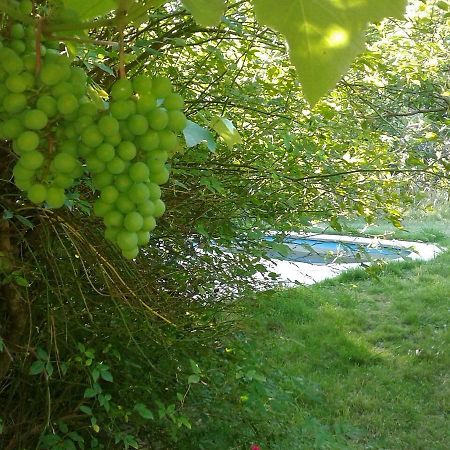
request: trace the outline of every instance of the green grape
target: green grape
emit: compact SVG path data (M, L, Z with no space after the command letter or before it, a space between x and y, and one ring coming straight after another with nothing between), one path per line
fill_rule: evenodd
M107 170L111 173L115 175L118 175L125 171L126 167L127 169L127 164L120 158L116 156L110 161L106 164Z
M106 137L110 136L111 135L117 135L119 132L119 123L115 117L111 116L102 116L97 125L101 133Z
M86 157L86 165L88 170L93 174L97 174L103 172L106 168L106 164L99 160L95 155L91 154Z
M82 133L81 134L81 139L84 144L89 147L94 148L98 147L103 141L104 139L103 135L100 132L97 126L93 124L84 129Z
M22 59L24 66L24 70L25 70L29 73L34 75L35 71L36 61L36 55L33 51L32 53L28 53L24 55L23 55Z
M163 215L166 209L165 205L163 201L159 199L158 199L154 201L155 210L154 215L154 217L159 218Z
M30 201L36 204L40 204L44 202L46 200L47 194L47 189L43 184L37 183L31 186L27 191L28 199L29 197Z
M120 100L127 100L133 93L133 87L132 83L129 79L123 78L116 81L113 85L111 91L111 96L114 101Z
M15 178L14 181L17 187L22 190L25 191L29 190L33 184L33 180L31 179L25 179Z
M126 141L122 141L118 146L118 156L122 159L126 161L129 161L136 157L137 152L136 147L133 143L134 142Z
M122 140L122 136L119 133L105 137L105 141L115 147L119 145L120 144Z
M138 240L138 245L141 246L148 244L148 243L150 240L150 233L146 231L139 231L137 232Z
M176 134L171 131L167 130L163 130L158 133L159 135L159 142L160 140L159 148L162 150L170 151L176 147L177 145L177 138Z
M153 130L160 131L166 128L169 122L169 117L168 113L166 109L161 107L158 107L150 112L147 116L149 125Z
M129 130L133 135L138 136L145 134L148 129L148 122L146 117L142 115L137 114L133 114L135 115L130 116L127 121L127 125Z
M19 8L21 13L25 15L29 15L31 14L33 9L33 5L31 0L21 0L19 4Z
M156 221L154 216L145 216L143 220L143 224L140 231L144 231L149 232L153 230L156 226Z
M103 143L96 149L95 153L98 159L106 163L113 160L115 156L115 150L113 146L107 143Z
M129 175L131 179L135 182L140 182L147 181L149 176L149 172L148 168L146 164L142 162L137 162L133 164L132 164L129 169Z
M57 149L61 152L69 154L76 158L78 157L78 149L79 143L75 140L65 140L59 144Z
M122 212L123 214L127 214L135 209L135 206L133 202L129 199L127 195L123 194L120 194L115 203L115 207L116 207L118 211Z
M52 162L52 167L53 171L57 172L61 172L65 174L70 174L76 169L77 165L77 161L71 154L65 153L60 153L55 156Z
M95 215L99 217L105 217L105 216L108 212L112 210L113 206L112 204L106 203L103 201L99 199L97 199L94 204L94 206L93 210Z
M143 202L138 204L137 209L140 214L144 217L149 216L154 216L155 208L153 201L149 200Z
M134 141L135 137L134 136L130 131L125 121L121 121L120 126L120 134L122 138L122 140Z
M92 179L95 188L100 190L112 184L113 182L113 176L109 172L105 171L95 175Z
M22 157L21 155L20 161L21 165L25 168L31 170L35 170L39 168L43 165L44 161L44 156L39 152L35 150L24 153Z
M133 200L134 203L139 204L149 199L149 191L147 186L143 183L135 183L130 189L128 193L129 197Z
M24 65L20 57L10 48L2 47L0 50L0 60L2 63L2 67L6 72L10 74L15 73L20 73L24 69Z
M93 149L83 144L78 144L78 153L80 157L85 158L92 154L93 150Z
M70 83L66 81L62 81L52 87L51 92L54 97L59 97L66 94L71 94L73 89L73 87Z
M46 127L48 122L48 118L46 114L42 111L38 109L33 109L26 112L23 117L24 125L28 128L32 130L40 130Z
M98 109L96 105L93 102L89 101L90 102L80 104L79 110L78 112L81 117L84 116L89 116L93 118L94 117L98 115ZM83 69L80 69L84 75L84 71L81 70ZM80 68L75 68L78 69Z
M160 149L162 150L156 150L148 153L147 156L146 161L150 168L151 164L157 162L163 164L167 161L168 157L168 155L167 151Z
M120 192L128 192L128 191L132 185L132 181L127 174L121 174L116 177L114 184L115 186L119 191ZM110 172L105 172L108 173Z
M140 148L145 151L151 151L159 147L159 133L153 130L148 130L146 134L137 138L137 143L139 147Z
M55 62L56 63L46 63L42 65L39 75L41 82L48 86L53 86L57 84L64 79L64 73L61 69L61 65Z
M32 131L25 131L19 135L15 143L16 143L17 147L21 152L25 152L34 150L38 147L39 143L39 135Z
M56 174L53 179L53 184L57 187L65 189L69 188L73 185L74 181L74 178L68 175L62 174Z
M83 116L79 116L76 120L74 124L75 130L80 134L89 126L93 124L93 118L90 116L87 115Z
M104 219L104 224L108 227L121 227L122 223L124 222L124 218L122 214L118 211L114 209L112 209L105 214Z
M7 89L11 92L16 94L21 93L28 89L30 89L33 85L33 78L31 78L31 84L28 75L30 76L32 75L25 72L20 73L22 74L13 74L7 77L5 81L5 85Z
M138 100L136 103L136 110L138 114L146 115L148 113L157 107L157 101L156 97L152 94L151 93L147 93L145 94L140 95Z
M104 235L106 240L113 242L117 241L116 240L117 235L120 230L120 228L118 227L107 227L105 230Z
M169 170L165 167L164 167L158 172L152 172L151 175L151 181L159 185L162 185L166 183L169 179L170 174Z
M10 42L10 48L17 54L22 54L27 50L27 46L25 42L24 41L19 39L15 39Z
M11 26L10 31L10 35L12 39L23 39L25 36L25 31L24 26L20 23L15 23Z
M105 187L102 191L100 197L102 201L106 203L113 204L117 200L119 196L119 191L113 186L112 185Z
M42 111L50 118L55 117L58 111L57 108L57 103L55 98L49 95L44 95L39 97L36 103L36 108Z
M184 101L182 96L176 93L171 93L165 98L163 103L164 107L168 109L169 110L180 110L184 108Z
M124 217L123 224L126 230L133 232L137 232L138 231L142 228L144 221L142 216L138 212L134 211L129 213Z
M48 188L46 200L49 207L50 208L59 208L63 206L65 202L66 198L65 194L64 189L57 187L53 186L49 188Z
M155 201L153 200L157 200L161 198L161 188L156 184L152 182L146 184L149 191L149 199Z
M183 112L176 110L172 110L168 112L168 125L167 125L169 129L178 132L184 130L187 124L187 119Z
M23 131L23 126L21 121L15 118L9 119L2 122L0 122L0 137L4 139L14 139L18 137Z
M33 169L29 169L23 166L20 160L14 167L13 170L13 174L15 179L28 180L30 180L34 178L35 171Z
M114 117L118 120L124 120L128 118L128 117L136 112L136 106L134 101L130 100L119 100L121 101L116 101L112 103L110 107L110 111L113 117Z
M139 254L139 250L137 246L129 249L122 249L122 253L123 257L129 260L135 259L138 255Z
M152 79L152 91L157 98L162 98L166 97L170 95L172 90L172 86L171 81L166 77L158 76Z
M138 75L132 80L133 90L139 94L144 94L152 91L152 80L149 76L145 75Z
M21 93L10 93L4 97L3 102L3 106L6 112L13 114L19 113L25 109L27 105L27 100L25 95Z
M57 101L57 107L59 112L63 115L68 115L73 113L77 110L78 106L78 101L76 97L72 94L71 93L67 93L60 96Z
M136 248L137 246L138 238L136 233L134 232L130 232L126 230L120 230L116 236L116 240L117 244L121 250L131 250Z

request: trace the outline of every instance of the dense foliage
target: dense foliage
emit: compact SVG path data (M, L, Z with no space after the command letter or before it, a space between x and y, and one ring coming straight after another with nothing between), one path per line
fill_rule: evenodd
M402 209L430 186L447 188L448 148L448 3L411 1L405 21L389 20L370 26L367 39L370 51L362 54L330 94L314 105L334 85L361 48L367 21L401 14L404 1L382 1L375 12L368 0L338 12L329 9L332 0L313 1L316 8L304 14L294 7L267 17L268 0L234 2L172 1L13 1L0 0L0 104L0 253L0 405L0 446L7 448L137 448L141 444L157 448L174 447L183 430L193 426L184 411L192 386L201 380L195 360L227 327L214 287L225 298L253 283L251 276L264 268L259 262L267 249L259 240L267 230L298 231L318 222L339 229L342 218L358 215L370 222L383 215L399 227ZM287 37L296 73L287 55L284 38L266 24ZM331 32L325 40L316 39L323 29ZM237 245L243 252L229 253L223 250ZM305 25L298 37L292 34L299 24ZM282 27L280 14L292 14ZM183 139L177 140L174 133L183 131ZM315 36L315 46L304 47ZM137 243L143 248L137 259Z

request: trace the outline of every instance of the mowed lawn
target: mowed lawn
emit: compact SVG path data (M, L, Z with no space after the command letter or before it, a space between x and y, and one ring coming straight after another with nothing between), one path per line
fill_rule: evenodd
M203 396L204 414L198 418L188 448L247 449L255 442L263 450L330 449L448 450L450 444L450 252L429 263L395 263L380 269L370 276L362 270L353 271L315 286L256 294L247 301L245 308L248 314L234 338L218 349L221 359L220 365L203 362L208 395Z

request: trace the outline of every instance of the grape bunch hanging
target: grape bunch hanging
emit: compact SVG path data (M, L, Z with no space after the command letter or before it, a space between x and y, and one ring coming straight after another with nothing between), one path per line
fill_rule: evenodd
M24 191L31 202L51 208L58 208L64 205L68 192L82 176L90 176L94 187L99 193L93 209L95 215L102 218L106 228L105 237L120 248L124 257L131 259L137 256L139 247L148 243L152 231L165 210L159 186L167 182L169 174L166 164L168 157L178 146L177 134L186 127L186 118L182 111L184 104L182 97L173 92L170 80L166 77L141 75L133 79L121 78L112 85L109 102L100 103L88 95L89 85L87 75L82 68L72 66L70 59L48 44L36 44L35 29L18 22L8 24L0 35L0 140L8 141L17 157L13 171L14 181L18 188ZM23 11L31 12L30 1L24 0L17 5Z

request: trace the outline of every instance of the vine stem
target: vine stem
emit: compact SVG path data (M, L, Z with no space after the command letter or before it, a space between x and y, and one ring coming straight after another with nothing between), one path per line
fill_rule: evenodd
M43 20L42 16L37 19L36 31L35 36L35 46L36 56L35 73L37 77L40 74L41 66L41 40L42 34Z
M123 25L120 25L119 32L119 75L121 79L122 79L126 77L125 63L125 55L124 34L124 29Z

